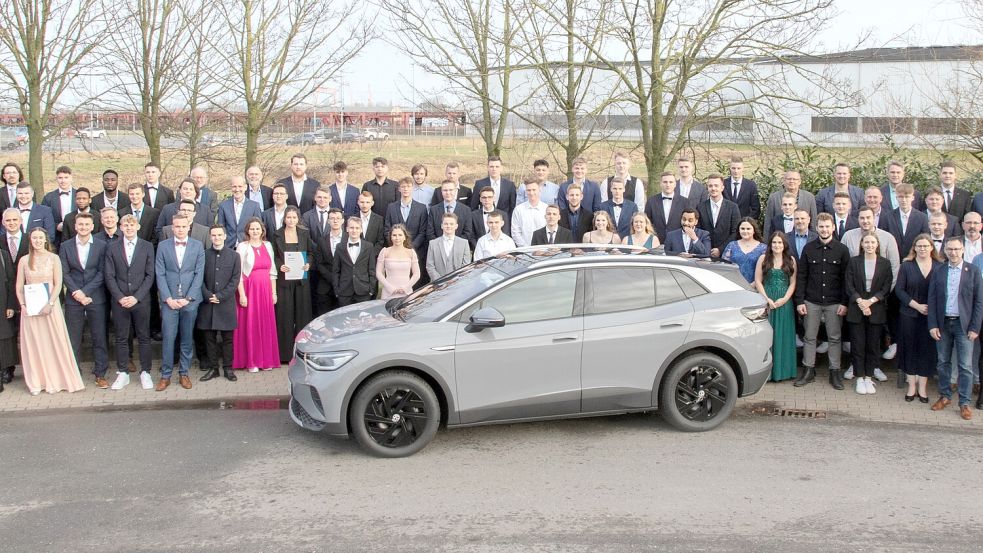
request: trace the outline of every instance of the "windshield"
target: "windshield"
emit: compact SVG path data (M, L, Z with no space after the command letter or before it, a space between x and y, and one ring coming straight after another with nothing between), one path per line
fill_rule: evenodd
M426 321L436 320L476 295L507 278L508 274L486 262L476 262L461 268L427 285L410 295L403 298L397 298L389 302L386 306L392 316L403 321L416 318Z

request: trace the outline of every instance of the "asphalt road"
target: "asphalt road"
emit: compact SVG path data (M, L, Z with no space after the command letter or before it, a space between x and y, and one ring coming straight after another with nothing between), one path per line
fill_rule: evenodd
M442 431L432 445L411 459L381 460L367 457L352 442L329 439L294 427L284 411L186 410L5 416L0 422L0 548L3 552L72 551L282 551L521 552L740 551L979 551L980 491L983 487L983 441L977 433L920 427L739 416L711 434L687 435L670 430L655 414Z

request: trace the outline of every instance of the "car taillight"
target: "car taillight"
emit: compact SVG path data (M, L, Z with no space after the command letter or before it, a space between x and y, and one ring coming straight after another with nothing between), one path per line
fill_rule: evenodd
M742 308L741 311L745 317L754 322L767 321L767 305L761 305L759 306Z

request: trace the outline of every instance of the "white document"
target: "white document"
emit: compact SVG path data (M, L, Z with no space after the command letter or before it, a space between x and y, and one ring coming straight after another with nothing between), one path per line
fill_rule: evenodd
M26 315L33 316L39 315L41 311L48 302L50 298L47 282L37 284L28 284L24 285L24 292L26 308Z
M304 269L304 265L307 264L307 252L284 252L284 264L289 268L285 275L285 280L301 280L307 277L307 273Z

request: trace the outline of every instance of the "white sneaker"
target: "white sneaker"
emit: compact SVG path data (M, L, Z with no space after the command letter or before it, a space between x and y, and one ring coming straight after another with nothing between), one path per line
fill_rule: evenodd
M795 341L796 348L802 348L804 345L803 340L802 342L801 338L797 335L796 334Z
M829 343L827 342L821 342L817 345L816 352L816 353L821 354L826 354L828 351L829 347Z
M874 371L874 378L881 382L885 382L888 379L885 373L884 374L880 368L875 368Z
M893 343L886 349L886 351L882 354L882 358L886 360L891 360L895 358L897 351L897 344ZM877 376L877 369L875 369L875 376Z
M842 342L841 344L841 348L843 353L850 353L851 351L851 346L850 342Z
M150 390L154 389L154 383L152 378L149 372L141 371L140 376L141 385L142 389L146 390Z
M257 367L252 367L248 368L248 370L249 373L257 373L259 372L259 368Z
M852 365L852 363L845 372L843 376L844 380L850 380L854 379L854 369Z
M121 390L130 383L130 378L127 372L118 372L115 380L111 387L112 390Z
M865 384L865 378L858 378L856 384L856 393L863 395L867 394L867 388Z
M866 394L871 395L876 393L876 389L874 384L870 377L865 377L864 381L866 389Z

